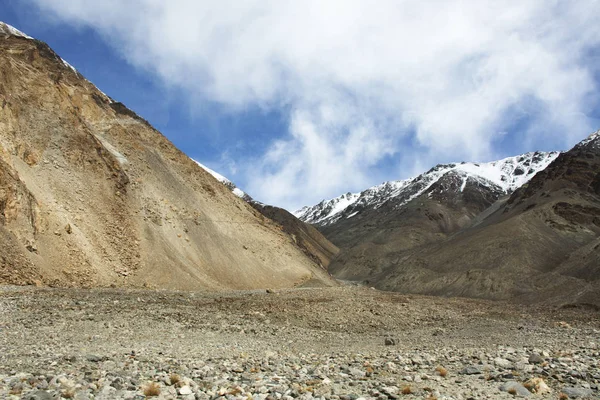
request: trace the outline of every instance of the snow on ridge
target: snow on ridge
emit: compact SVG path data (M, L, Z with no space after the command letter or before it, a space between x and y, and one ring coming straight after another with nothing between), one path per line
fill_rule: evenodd
M26 34L14 27L4 22L0 21L0 34L2 34L11 36L22 37L30 40L34 40L34 38ZM63 65L71 70L78 75L82 76L77 69L64 59L62 57L58 56ZM111 98L102 91L95 85L86 79L92 85L111 103L115 102Z
M79 73L75 67L74 67L65 60L62 58L60 58L62 62L65 66L69 68L74 72L78 74L80 74Z
M240 189L236 187L231 191L238 197L243 198L246 196L246 195L247 194Z
M240 189L231 181L227 178L206 166L196 160L192 159L193 161L211 175L220 182L229 188L234 195L245 200L247 199L251 199L250 196Z
M309 223L315 223L320 221L329 219L339 214L357 201L360 196L360 193L353 193L349 192L345 194L329 200L324 200L315 206L311 207L307 206L293 212L292 213L293 215L302 220Z
M358 194L349 194L344 197L339 201L334 204L329 214L332 215L336 214L343 210L355 202L358 198Z
M4 33L5 35L9 35L26 38L31 40L32 38L16 28L6 23L0 21L0 33Z
M600 147L600 130L598 130L590 135L585 139L578 144L577 147L584 146L588 144L597 140L596 145L598 147Z
M207 172L213 176L214 178L223 183L232 183L231 181L215 171L195 160L192 160L195 162Z
M344 217L348 218L357 215L360 211L351 211L358 207L371 206L377 208L382 205L386 201L377 201L377 199L381 199L383 195L389 198L398 196L407 185L411 183L411 179L407 180L393 181L384 182L360 192L354 193L349 192L345 194L329 200L323 200L318 204L314 206L306 206L291 213L303 221L309 223L321 223L326 220L328 224L335 222L344 216L343 213L348 210L352 213Z
M487 163L461 163L456 166L456 170L481 177L499 186L506 192L512 192L527 182L538 172L546 168L560 153L556 152L543 153L541 152L531 152L518 156L510 157L500 160Z
M361 208L378 209L389 200L394 199L399 202L396 206L401 206L408 203L427 191L430 187L450 171L461 175L463 180L460 191L464 190L469 179L474 179L480 184L486 186L496 186L506 193L510 193L527 182L538 172L546 168L561 153L557 152L531 152L517 156L509 157L496 161L484 163L459 163L441 164L418 176L407 180L385 182L367 189L360 193L350 193L328 200L324 200L314 206L306 206L292 213L297 217L305 222L316 224L327 225L335 222L343 218L351 218L360 213Z

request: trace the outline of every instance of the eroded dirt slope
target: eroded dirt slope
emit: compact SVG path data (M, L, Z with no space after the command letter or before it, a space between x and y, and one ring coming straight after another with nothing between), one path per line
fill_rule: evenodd
M176 148L162 135L124 105L110 99L64 62L44 42L3 33L0 37L0 206L0 283L72 286L144 286L175 289L287 287L304 283L331 284L326 272L307 256L279 226L230 193L227 189Z

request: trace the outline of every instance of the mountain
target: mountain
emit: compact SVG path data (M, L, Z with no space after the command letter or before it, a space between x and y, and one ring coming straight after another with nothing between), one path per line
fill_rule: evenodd
M208 172L219 181L225 185L230 191L248 203L263 215L279 224L282 231L290 235L294 241L304 252L308 256L321 266L326 269L334 257L338 254L339 250L336 246L327 239L315 228L311 225L301 221L285 209L264 204L255 200L249 195L240 189L232 182L227 178L202 164L196 161L196 163Z
M70 286L107 286L197 289L288 287L309 282L324 285L333 284L326 272L276 223L239 198L175 147L146 121L120 103L105 95L53 51L47 44L29 37L6 24L0 25L0 283Z
M535 152L488 163L458 163L439 165L426 172L414 178L406 180L385 182L359 193L348 193L329 200L325 200L314 206L308 206L294 212L297 217L306 222L320 226L330 225L342 219L351 218L366 209L377 209L390 200L394 200L398 206L402 206L422 194L447 174L453 174L462 180L461 191L465 188L467 183L476 182L483 186L487 186L494 191L505 194L510 193L525 183L537 173L545 168L558 156L558 152L545 153L541 152Z
M343 250L328 268L337 278L366 281L379 289L446 296L460 296L533 302L544 301L562 304L587 304L600 305L600 134L596 132L569 151L562 153L533 153L478 166L499 168L506 173L500 180L474 172L470 165L465 172L464 163L439 166L405 184L395 195L385 200L371 201L368 207L344 209L335 220L325 218L319 228ZM414 189L404 196L400 193L417 184L426 189Z
M0 21L0 35L4 36L5 37L10 36L19 37L27 39L34 39L12 26Z
M342 248L354 247L363 241L385 242L392 252L399 246L403 248L442 238L470 224L474 218L500 198L507 195L526 182L552 162L560 154L556 152L545 153L533 152L488 163L455 163L439 165L416 177L408 180L386 182L359 193L349 193L333 199L324 201L312 207L306 207L293 213L300 219L317 226L333 243ZM410 227L411 235L406 235L406 227Z

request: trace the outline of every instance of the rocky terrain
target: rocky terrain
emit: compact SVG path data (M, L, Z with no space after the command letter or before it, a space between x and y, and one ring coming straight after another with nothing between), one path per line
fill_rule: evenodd
M362 398L395 399L508 399L523 396L542 399L600 398L600 315L597 308L518 306L511 303L401 295L360 287L348 287L214 293L101 289L43 289L28 287L1 287L0 300L0 398L51 399L141 399L154 396L165 399L296 399L356 400Z
M0 283L85 287L105 286L186 289L240 289L297 286L310 281L326 285L335 285L318 261L319 255L312 254L279 224L266 217L230 191L175 147L161 134L135 113L100 91L44 43L29 37L8 25L0 23Z

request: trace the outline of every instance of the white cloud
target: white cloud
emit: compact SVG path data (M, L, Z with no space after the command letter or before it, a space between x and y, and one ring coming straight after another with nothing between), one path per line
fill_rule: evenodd
M241 186L258 199L292 208L372 183L382 175L375 166L387 156L397 157L400 170L387 176L403 177L438 160L488 159L498 155L497 144L499 140L519 140L530 146L554 144L558 148L566 147L594 128L588 115L597 104L594 64L586 62L586 54L600 43L600 2L596 0L562 1L527 0L487 2L472 0L380 0L376 2L357 0L249 0L245 1L147 0L126 1L114 0L31 0L61 21L91 26L103 34L132 64L156 74L168 84L184 88L191 98L220 102L234 109L253 106L290 108L289 136L272 144L266 154L244 167L238 160L237 168L248 171ZM510 126L510 111L530 103L537 104L529 126L519 136L497 134Z

